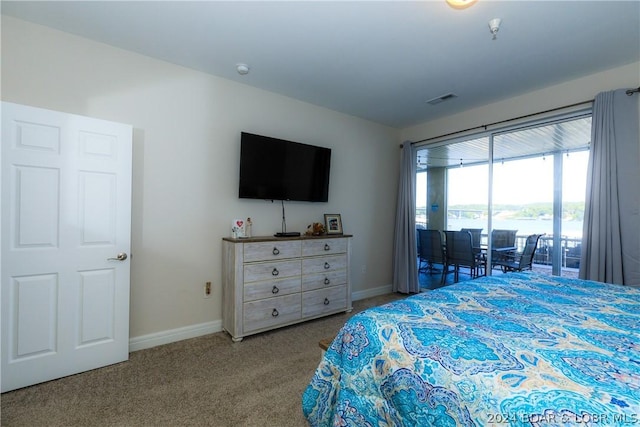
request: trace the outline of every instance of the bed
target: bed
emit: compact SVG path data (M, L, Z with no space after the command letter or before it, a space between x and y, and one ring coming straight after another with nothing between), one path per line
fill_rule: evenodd
M356 314L342 327L323 357L302 397L303 413L311 426L463 426L640 425L640 289L596 282L540 275L528 272L484 277L416 295Z

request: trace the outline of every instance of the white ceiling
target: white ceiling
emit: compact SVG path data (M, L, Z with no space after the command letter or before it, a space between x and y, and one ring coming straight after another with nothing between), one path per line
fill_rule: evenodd
M2 0L2 13L102 42L390 126L401 128L437 118L600 71L640 60L640 1L480 1L466 10L454 10L441 1L283 1L233 2L211 1L125 1L39 2ZM492 40L488 25L491 18L502 18L497 40ZM459 97L435 105L425 102L451 91ZM234 70L237 63L248 63L252 71L243 77Z

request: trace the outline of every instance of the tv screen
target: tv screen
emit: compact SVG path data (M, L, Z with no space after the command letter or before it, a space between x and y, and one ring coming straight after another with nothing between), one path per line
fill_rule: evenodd
M239 198L324 202L328 201L331 149L242 132L241 139Z

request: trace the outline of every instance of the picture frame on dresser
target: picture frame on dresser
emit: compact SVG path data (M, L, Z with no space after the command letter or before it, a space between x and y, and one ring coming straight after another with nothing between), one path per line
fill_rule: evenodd
M325 229L327 234L332 235L343 235L343 230L341 218L341 214L324 214L325 224Z

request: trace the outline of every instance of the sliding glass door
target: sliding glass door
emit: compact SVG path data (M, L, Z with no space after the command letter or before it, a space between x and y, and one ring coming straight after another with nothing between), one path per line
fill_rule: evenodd
M482 228L482 243L487 244L492 230L513 230L516 235L515 246L521 251L529 234L544 234L539 241L534 260L534 270L554 275L577 276L580 260L580 247L586 188L586 175L591 126L590 110L516 127L487 132L473 137L441 142L437 145L424 147L418 150L419 176L424 177L424 185L417 185L421 194L416 198L423 202L416 218L428 218L425 227L444 230L458 230L462 228Z
M582 233L582 215L584 211L586 176L586 167L590 137L591 117L587 115L553 121L495 134L493 140L492 229L507 229L516 230L516 247L522 249L529 234L541 234L534 260L537 271L558 275L577 277L580 257L579 250Z

